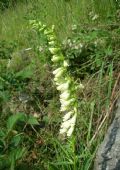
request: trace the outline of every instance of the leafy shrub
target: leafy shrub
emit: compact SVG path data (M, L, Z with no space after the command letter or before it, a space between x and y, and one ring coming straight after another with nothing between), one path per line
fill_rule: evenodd
M100 69L103 61L106 63L106 67L109 63L114 62L114 68L116 64L119 59L119 52L117 49L119 48L120 40L119 35L120 37L120 33L118 25L117 24L112 27L112 25L109 25L105 27L103 25L103 28L98 26L99 27L91 28L87 27L89 28L84 27L77 32L77 30L76 29L73 33L73 36L68 38L67 40L63 42L63 52L64 52L67 59L69 59L70 63L70 71L75 73L76 75L80 75L84 77L84 75L94 73Z

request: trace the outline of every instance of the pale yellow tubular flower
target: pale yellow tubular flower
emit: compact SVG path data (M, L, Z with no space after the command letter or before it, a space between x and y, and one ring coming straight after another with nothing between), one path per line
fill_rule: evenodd
M62 99L60 98L61 105L64 106L68 106L74 102L76 100L74 99L68 99L70 98L66 99Z
M76 121L77 113L75 113L73 117L69 120L71 125L73 125L74 126Z
M63 83L63 79L62 79L59 77L54 77L54 81L56 85L57 86L58 86Z
M68 90L70 83L70 81L66 81L68 82L62 84L57 87L57 90L61 91L65 91Z
M62 69L56 74L55 75L56 78L60 78L62 75L64 71L64 69Z
M63 112L68 110L68 107L67 106L63 106L61 105L60 111Z
M60 131L60 135L61 134L67 133L67 136L70 137L72 135L74 128L76 120L76 118L77 114L73 114L75 115L70 119L68 121L68 119L62 123ZM71 114L72 114L72 113L71 112ZM70 116L71 116L71 115L70 114Z
M66 131L68 137L70 137L72 134L74 130L74 126L75 126L76 118L77 117L77 114L74 114L74 116L70 119L68 121L64 122L64 125L65 125L65 123L68 124L69 121L69 124L70 125L68 129L67 132ZM64 126L63 129L64 129ZM67 125L68 126L68 125ZM66 127L66 126L65 127Z
M63 55L53 55L51 60L54 62L59 62L60 60L64 60L64 59Z
M68 120L71 116L72 115L74 114L74 111L70 111L68 112L64 115L63 120L64 122Z
M61 103L61 106L60 111L62 112L67 111L70 107L71 102L70 104L69 102L67 103L63 102L66 104Z
M61 101L62 106L66 106L66 107L70 105L71 103L75 101L75 99L66 100L62 99L64 100L60 99Z
M63 128L65 129L61 128L60 127L60 132L58 133L63 134L65 134L67 131L67 129Z
M70 96L70 92L67 90L60 95L60 99L62 99L67 100Z
M70 137L72 134L74 130L74 126L71 126L67 132L67 137Z
M57 68L57 69L53 71L54 76L55 75L63 70L63 67L61 67Z
M61 130L63 128L64 129L68 129L71 125L70 126L70 121L69 120L64 122L61 124Z
M60 59L56 56L53 56L51 60L53 62L58 62L59 60Z

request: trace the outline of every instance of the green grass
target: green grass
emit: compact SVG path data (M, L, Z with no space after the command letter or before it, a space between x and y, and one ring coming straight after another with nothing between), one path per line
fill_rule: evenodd
M1 50L4 54L12 57L10 65L8 66L9 59L0 59L0 102L1 120L0 127L3 133L6 126L6 123L10 116L18 112L23 112L26 114L40 114L39 120L40 124L39 126L34 125L30 126L25 122L25 125L20 122L13 127L9 137L0 139L0 165L1 167L1 160L6 161L2 158L8 158L13 161L11 153L16 154L15 149L25 147L26 149L26 155L21 157L19 161L15 161L17 169L24 169L45 170L93 170L93 163L97 147L103 138L109 122L107 118L106 119L101 126L102 121L108 112L111 104L111 95L116 79L113 74L117 74L118 64L120 61L119 56L120 32L117 26L113 28L110 24L117 24L115 18L115 8L113 0L102 0L98 2L97 0L75 0L34 0L36 1L30 0L26 5L23 3L18 3L15 8L9 8L0 14L0 39L5 41L5 45L2 46ZM79 109L75 131L73 137L69 140L61 140L59 137L59 128L62 121L62 116L59 110L60 105L59 100L58 93L53 82L52 68L50 60L51 56L48 49L46 38L42 35L40 35L30 28L29 24L29 19L36 19L49 26L54 24L58 38L62 42L61 47L66 57L70 62L69 72L78 82L82 81L86 88L82 91L78 91ZM29 97L30 101L26 102L20 101L20 97L24 93ZM21 50L30 47L33 49L31 51L25 52ZM9 43L11 40L13 43L17 42L15 49ZM96 13L99 17L95 20L92 20ZM83 49L78 48L81 42L83 45ZM77 25L77 29L72 30L73 25ZM67 37L71 41L72 45L66 40ZM40 46L42 51L38 50ZM4 135L0 132L0 136ZM17 144L16 148L13 144ZM14 170L14 168L9 169Z
M114 6L113 0L107 1L109 0L101 1L95 1L91 0L87 1L84 0L80 1L68 0L70 1L62 0L51 0L53 1L45 0L47 1L36 0L34 1L30 0L26 6L22 3L18 3L18 5L14 8L9 8L3 12L1 13L0 18L1 19L0 26L0 31L1 33L0 38L9 40L10 39L16 39L25 44L26 44L27 39L26 41L24 34L26 29L27 21L25 18L30 19L38 19L43 22L49 25L55 25L56 27L57 32L60 38L64 38L70 36L71 32L72 25L76 24L79 25L88 22L92 24L92 16L93 18L95 14L99 14L99 18L97 22L105 22L109 17L113 17L114 19L115 4ZM90 15L91 11L93 13Z
M0 34L1 39L5 39L10 40L13 38L14 39L18 39L19 41L22 37L24 31L26 27L26 23L24 19L25 11L26 13L26 8L24 4L19 4L19 5L15 7L15 9L11 7L10 9L6 9L6 11L5 12L1 12L0 17L1 22L0 23L0 28L1 36Z

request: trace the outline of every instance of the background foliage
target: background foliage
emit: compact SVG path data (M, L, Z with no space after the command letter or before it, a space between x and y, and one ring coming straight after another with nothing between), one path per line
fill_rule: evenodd
M49 0L43 1L39 0L21 1L5 1L0 0L0 6L1 10L0 15L0 100L0 170L11 170L32 169L55 170L59 169L68 170L88 170L93 169L93 162L97 147L100 143L111 120L112 115L104 122L97 136L95 135L102 121L108 112L111 105L115 100L119 93L119 89L113 91L118 76L120 65L120 10L119 1L111 0L92 1L78 0ZM68 60L70 65L68 70L78 83L82 82L85 88L82 92L78 90L79 110L75 131L73 137L69 140L62 141L59 137L59 128L62 120L62 116L59 112L60 105L57 91L53 81L51 62L51 55L48 49L48 43L46 38L31 28L29 25L29 19L33 19L44 22L48 27L54 24L57 37L61 45L61 49Z

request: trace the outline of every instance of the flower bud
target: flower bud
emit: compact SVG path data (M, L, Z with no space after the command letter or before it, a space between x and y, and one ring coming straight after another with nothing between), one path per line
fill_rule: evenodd
M58 54L56 53L60 52L60 48L49 48L49 51L53 54Z
M42 31L46 28L46 25L42 25L44 26L40 27L39 31L41 32Z
M45 30L44 33L46 35L52 35L53 34L53 30Z
M56 39L57 38L53 35L47 35L47 36L50 42L51 41L55 41Z
M63 67L68 67L69 66L68 61L64 60L63 65L65 66Z
M84 85L80 83L77 87L76 85L76 90L78 89L82 89L80 90L84 89Z
M61 55L53 55L52 59L50 59L54 62L57 62L64 59L65 58Z
M52 25L52 29L54 32L55 26L55 25Z
M51 41L47 43L49 43L49 45L55 45L55 41Z

